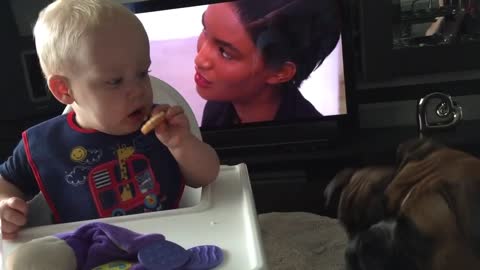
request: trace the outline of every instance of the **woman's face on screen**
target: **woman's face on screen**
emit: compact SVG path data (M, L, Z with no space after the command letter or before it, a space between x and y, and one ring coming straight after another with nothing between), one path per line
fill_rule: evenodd
M232 3L211 4L207 9L203 15L202 22L204 28L198 39L197 46L197 55L195 58L195 65L196 73L194 77L199 95L206 100L234 102L248 102L260 96L265 88L270 87L267 83L267 79L274 73L266 68L260 53L255 46L244 26L242 24Z

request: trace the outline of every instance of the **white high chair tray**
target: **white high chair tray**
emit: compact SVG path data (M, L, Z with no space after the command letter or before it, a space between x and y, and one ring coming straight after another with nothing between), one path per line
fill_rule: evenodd
M258 270L267 268L260 232L246 164L239 164L234 166L222 166L217 180L209 186L203 188L199 204L192 207L149 213L102 219L97 220L126 228L139 233L159 233L165 235L166 239L176 243L187 249L199 245L216 245L223 249L224 255L224 262L215 269L242 270ZM90 221L86 221L35 227L22 230L15 241L2 241L2 252L5 257L20 244L36 238L73 230Z

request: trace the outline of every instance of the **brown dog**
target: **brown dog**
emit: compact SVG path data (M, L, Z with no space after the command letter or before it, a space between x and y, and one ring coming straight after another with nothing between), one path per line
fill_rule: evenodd
M357 170L347 169L339 173L327 187L325 193L328 203L336 190L341 190L338 208L338 217L348 234L349 242L346 252L346 261L349 270L423 270L480 269L480 160L466 153L439 145L429 140L419 139L401 145L398 150L399 165L395 167L370 167Z

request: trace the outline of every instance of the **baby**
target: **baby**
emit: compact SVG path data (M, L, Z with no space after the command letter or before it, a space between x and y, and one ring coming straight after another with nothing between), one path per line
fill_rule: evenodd
M72 112L53 118L28 129L22 133L22 138L10 158L0 166L0 213L2 238L7 239L15 238L20 228L27 223L27 200L42 190L57 223L83 220L176 208L182 195L185 184L194 187L206 186L216 179L219 169L219 160L214 149L197 138L190 131L188 121L180 106L158 105L151 104L153 97L149 74L150 59L148 37L140 21L127 8L110 0L56 0L41 11L34 29L35 43L41 66L51 92L58 101L73 108ZM162 120L151 133L143 134L140 129L146 118L159 113L163 114Z

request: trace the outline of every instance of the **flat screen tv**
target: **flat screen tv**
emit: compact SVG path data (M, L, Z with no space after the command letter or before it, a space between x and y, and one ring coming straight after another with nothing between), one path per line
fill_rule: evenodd
M288 106L278 105L276 113L269 110L271 117L251 117L255 110L260 113L262 109L250 109L243 105L250 102L245 96L236 95L236 91L248 91L252 78L262 72L251 66L251 77L236 83L226 82L236 75L231 72L248 60L253 67L261 60L244 59L250 56L250 47L242 43L242 34L235 29L235 20L229 22L229 17L219 18L226 15L223 5L227 4L232 5L236 1L213 1L201 0L181 1L177 0L149 1L121 1L134 12L143 24L149 37L152 64L150 70L151 74L163 80L178 90L190 105L201 128L203 139L215 148L224 162L244 160L288 158L289 153L293 153L297 156L318 151L347 139L355 126L356 110L351 95L352 80L349 76L351 65L349 32L345 29L347 15L342 7L338 7L338 16L340 32L332 47L325 49L328 53L323 62L299 86L300 97L296 94L290 95L287 99L305 99L309 102L301 102ZM256 33L254 48L260 51L260 47L272 40L282 40L282 34L274 33L264 35ZM295 117L279 116L281 110L290 111L301 111ZM294 13L282 16L309 16L297 8ZM262 94L252 93L249 97L256 100L263 99ZM307 0L311 3L322 5L322 0L313 1ZM285 6L295 6L297 0L293 0ZM301 67L297 66L293 72L300 72ZM265 106L270 106L269 101L265 99ZM310 104L303 109L301 104ZM254 5L262 2L250 1ZM301 33L302 29L296 29L289 27ZM291 68L284 73L291 74ZM309 35L313 31L303 31Z

